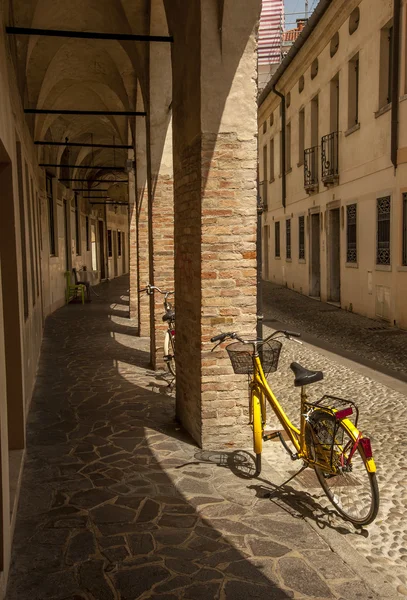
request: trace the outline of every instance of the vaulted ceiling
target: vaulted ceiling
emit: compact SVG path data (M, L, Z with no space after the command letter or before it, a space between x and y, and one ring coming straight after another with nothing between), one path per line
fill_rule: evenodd
M144 99L148 97L148 73L149 43L144 42L82 39L33 35L16 35L12 41L18 81L25 108L53 110L144 111L146 106ZM149 34L152 29L150 0L9 0L7 25L16 27L128 34ZM69 142L120 145L133 144L134 120L144 118L107 115L71 115L50 114L46 115L26 115L34 140L63 142L68 138ZM128 154L126 149L109 148L69 147L69 164L92 165L92 169L77 169L74 177L99 178L104 173L98 172L97 166L124 166ZM64 146L41 146L40 162L59 163L64 153ZM168 36L168 29L160 33ZM151 0L155 4L163 0Z

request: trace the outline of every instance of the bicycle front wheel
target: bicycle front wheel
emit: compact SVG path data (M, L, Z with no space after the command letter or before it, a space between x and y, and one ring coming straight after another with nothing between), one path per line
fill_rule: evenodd
M262 412L261 401L257 394L253 393L252 398L252 417L253 439L253 447L256 457L256 474L260 474L261 470L261 457L263 442L263 431Z
M176 373L175 360L175 347L174 349L175 343L173 337L168 330L165 332L164 345L164 354L166 362L167 367L170 373L175 377Z
M314 469L320 484L329 500L340 514L347 520L358 526L363 526L373 522L377 515L379 507L379 493L376 474L368 471L366 458L362 445L358 443L355 451L356 438L342 421L338 424L333 416L323 412L316 411L311 417L306 430L306 442L311 457L321 463L321 452L324 456L325 461L331 463L330 469L315 465ZM317 444L315 433L316 429L318 438L322 432L324 444Z

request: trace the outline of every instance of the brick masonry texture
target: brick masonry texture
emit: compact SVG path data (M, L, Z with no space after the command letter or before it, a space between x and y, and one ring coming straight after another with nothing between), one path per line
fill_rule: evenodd
M153 178L153 201L152 205L153 227L153 238L154 284L164 290L174 290L174 206L173 181L171 176L155 174ZM164 337L167 326L162 320L163 310L163 296L155 292L154 299L154 308L152 316L152 325L155 331L155 350L152 354L152 363L154 368L163 367L163 347Z
M177 372L177 404L178 416L199 443L208 448L247 443L247 428L242 427L248 420L246 378L234 374L226 353L222 347L213 354L210 338L221 331L236 330L243 334L251 334L255 326L256 302L256 140L241 141L235 133L221 134L204 134L186 149L179 171L175 176L176 213L175 218L177 304L179 308L177 322L177 359L180 364L189 364L188 373L180 367ZM200 390L196 385L201 379Z
M148 218L148 197L147 186L137 188L137 200L138 204L137 209L138 221L137 225L138 237L138 251L139 279L140 289L143 289L150 279L149 264L149 241ZM139 334L142 336L148 336L150 333L150 298L145 294L139 294Z

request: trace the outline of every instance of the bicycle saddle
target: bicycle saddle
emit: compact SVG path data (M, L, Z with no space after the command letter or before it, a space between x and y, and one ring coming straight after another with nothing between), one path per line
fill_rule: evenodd
M169 311L165 313L162 318L163 321L171 321L175 319L175 312L173 311Z
M323 379L323 371L312 371L302 367L299 363L293 362L290 367L294 373L295 377L294 385L297 387L301 387L309 384L317 382Z

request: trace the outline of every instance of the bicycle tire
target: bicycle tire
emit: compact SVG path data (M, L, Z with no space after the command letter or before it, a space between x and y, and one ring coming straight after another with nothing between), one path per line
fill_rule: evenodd
M262 415L261 402L257 395L252 394L251 402L252 406L252 417L253 439L253 446L254 452L256 456L256 474L260 474L261 470L261 457L263 442L263 434Z
M169 371L174 377L176 376L175 353L174 345L174 341L168 330L165 332L164 345L164 356L172 358L166 360L166 364Z
M356 526L364 526L373 522L377 515L379 507L379 492L376 475L368 471L367 462L362 445L358 444L356 450L351 459L350 471L333 474L317 465L313 465L318 480L325 494L340 515L346 520L351 522ZM338 428L333 443L333 458L334 466L338 465L340 457L347 454L354 446L357 439L344 422L337 423L336 419L324 411L315 411L306 423L305 436L305 441L309 455L314 461L316 458L315 439L312 432L316 424L323 425L331 435L336 424Z

